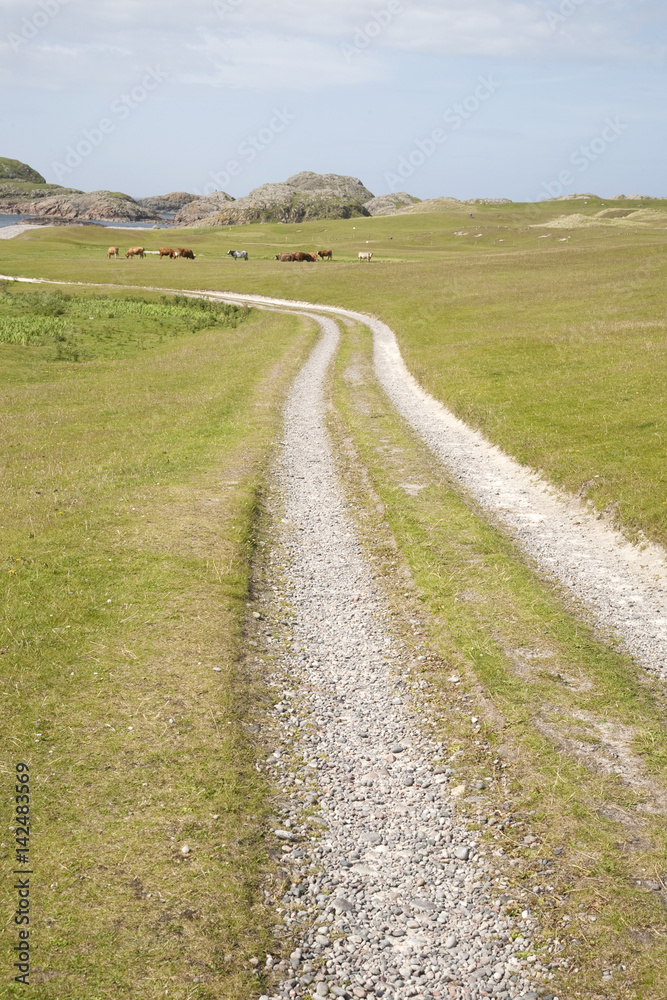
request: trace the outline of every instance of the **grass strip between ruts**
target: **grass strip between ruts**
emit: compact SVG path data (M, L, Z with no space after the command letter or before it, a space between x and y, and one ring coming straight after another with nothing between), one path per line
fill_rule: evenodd
M600 640L554 584L529 567L512 542L465 496L393 409L374 378L369 331L356 326L346 336L337 362L332 423L343 475L368 552L396 608L398 626L415 651L413 674L427 727L445 743L462 812L502 872L497 891L510 894L508 904L520 915L539 979L548 968L557 978L544 981L558 996L642 1000L667 996L667 890L666 783L662 764L667 747L666 702L663 687L645 676L630 660Z

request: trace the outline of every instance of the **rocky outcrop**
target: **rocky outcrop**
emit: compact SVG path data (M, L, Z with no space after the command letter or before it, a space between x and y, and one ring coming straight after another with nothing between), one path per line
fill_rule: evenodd
M236 200L226 192L220 191L193 200L183 206L178 210L174 219L175 224L183 226L197 225L201 220L214 215Z
M229 200L208 214L201 214L216 195L207 196L182 209L175 217L175 224L182 225L212 226L244 224L255 222L301 222L319 219L340 219L371 215L364 204L373 199L373 195L357 178L333 174L320 175L312 172L303 172L290 177L286 182L265 184L253 190L246 196L233 201L229 196L224 196Z
M477 198L473 199L466 199L465 204L472 205L497 205L512 204L511 199L501 198Z
M469 214L469 206L458 199L451 197L441 197L439 198L427 199L401 209L398 214L424 214L436 212L453 212Z
M26 164L18 160L2 157L0 157L0 181L7 180L13 180L31 183L32 184L46 184L45 179L35 170Z
M615 201L647 201L666 200L655 196L643 196L634 194L632 195L618 194L606 200Z
M371 216L382 216L395 214L405 208L419 203L420 199L412 196L405 192L398 192L378 196L366 202L365 207Z
M197 195L192 194L185 192L172 192L167 194L137 199L137 204L146 210L150 212L158 214L163 213L177 212L183 207L197 200Z
M556 202L578 200L586 200L591 199L596 200L600 200L599 196L591 193L574 193L572 194L566 194L556 197L545 199L543 200L547 202Z
M123 221L139 221L155 219L155 215L139 206L135 200L126 194L104 191L97 191L86 194L62 194L32 200L19 206L17 210L38 216L68 219Z

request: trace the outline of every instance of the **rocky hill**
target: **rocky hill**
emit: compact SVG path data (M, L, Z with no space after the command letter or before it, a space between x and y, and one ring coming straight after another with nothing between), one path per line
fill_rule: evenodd
M333 174L321 175L307 171L292 176L284 182L264 184L254 189L246 196L235 200L223 193L208 196L188 205L177 214L174 221L179 225L213 226L243 224L254 222L300 222L323 218L336 219L371 215L365 204L375 196L356 178ZM221 205L213 207L216 196L224 199Z
M365 216L394 214L418 205L420 200L404 192L375 196L359 179L351 176L304 171L290 177L284 182L263 184L237 200L223 191L201 197L185 192L175 192L136 200L123 193L104 191L85 193L79 190L46 183L43 177L29 166L17 160L0 157L0 212L19 213L66 222L95 220L127 222L156 220L166 213L174 213L174 224L182 227L236 225L257 222L301 222L319 219L344 219Z
M36 171L32 168L18 160L2 157L0 157L0 181L11 180L26 182L33 184L46 184L45 179Z
M175 224L183 226L197 225L201 220L214 215L225 209L229 204L235 202L234 198L225 192L221 191L192 200L180 208L174 219Z
M183 207L198 199L196 195L185 192L172 192L167 194L137 199L137 204L145 210L158 214L176 212Z
M135 200L126 194L106 191L97 191L89 193L70 193L64 190L59 193L50 192L49 196L31 199L20 203L15 210L36 216L57 218L71 220L103 220L128 222L151 220L155 218L155 214L140 207Z
M99 191L85 193L79 190L46 183L42 175L26 164L9 158L0 158L0 212L15 213L72 221L79 219L84 220L134 221L153 220L157 214L141 206L130 196L119 192Z

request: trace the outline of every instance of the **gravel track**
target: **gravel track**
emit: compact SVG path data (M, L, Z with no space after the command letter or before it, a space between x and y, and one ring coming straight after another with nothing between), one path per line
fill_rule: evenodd
M503 998L551 996L547 988L531 991L527 968L534 980L550 974L534 960L530 966L516 954L530 949L531 919L525 912L519 939L511 940L512 920L488 890L494 866L456 818L449 789L450 768L438 764L443 749L422 733L401 675L403 654L388 628L388 617L361 552L334 469L332 450L323 424L323 383L338 341L339 330L333 320L318 318L324 335L295 382L287 404L284 437L277 480L282 510L268 583L278 607L290 607L294 617L283 636L291 646L278 671L283 687L277 710L284 731L283 749L273 755L273 768L291 803L283 827L273 833L293 871L293 887L283 901L285 927L298 943L277 995L283 997L324 996L406 998ZM304 804L317 800L325 829L320 839L310 842L302 825ZM295 755L308 762L295 782Z
M552 575L582 603L605 631L613 634L646 670L667 681L667 553L659 545L632 546L605 518L595 514L577 498L560 491L489 443L481 434L465 425L421 387L405 366L393 331L384 323L368 315L337 307L254 295L177 290L173 293L199 295L230 302L348 317L370 327L374 338L374 361L379 380L396 408L473 497L514 535L520 547L546 572ZM36 282L40 280L0 275L0 279ZM70 284L66 282L47 281L52 284Z
M480 504L513 535L525 553L576 597L605 631L615 636L647 671L667 681L667 552L657 545L632 546L605 518L599 517L576 498L557 489L489 443L480 433L468 427L423 389L406 368L394 334L386 324L366 314L332 306L253 295L188 291L184 294L204 295L225 301L271 308L282 308L350 318L370 327L373 333L375 367L381 384L400 413L417 431L431 450Z
M532 558L540 569L556 578L580 602L607 634L611 633L647 671L667 681L667 552L657 545L632 546L606 519L595 514L577 498L556 489L537 474L515 461L457 418L421 387L405 366L394 332L384 323L368 315L340 308L254 296L225 295L227 301L315 309L320 313L345 316L370 327L374 338L374 364L379 380L396 408L449 470L483 508L490 512L514 537L522 550Z

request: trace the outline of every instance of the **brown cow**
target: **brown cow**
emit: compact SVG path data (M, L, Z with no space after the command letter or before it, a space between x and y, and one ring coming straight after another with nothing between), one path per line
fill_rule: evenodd
M160 260L164 255L174 260L175 256L175 251L171 248L159 248L159 256Z
M303 252L297 252L293 254L293 260L300 262L306 261L311 262L317 262L317 255L313 253Z
M323 260L325 259L332 260L332 250L318 250L318 256Z
M295 258L294 254L284 252L286 253L280 253L276 255L274 259L280 261L293 262Z
M128 249L126 253L126 259L132 257L138 256L142 258L144 257L145 251L144 247L133 247Z
M177 248L175 256L177 257L181 257L193 260L195 259L195 255L191 249L183 248Z
M119 247L109 247L107 255L109 259L113 257L117 259L119 256Z

